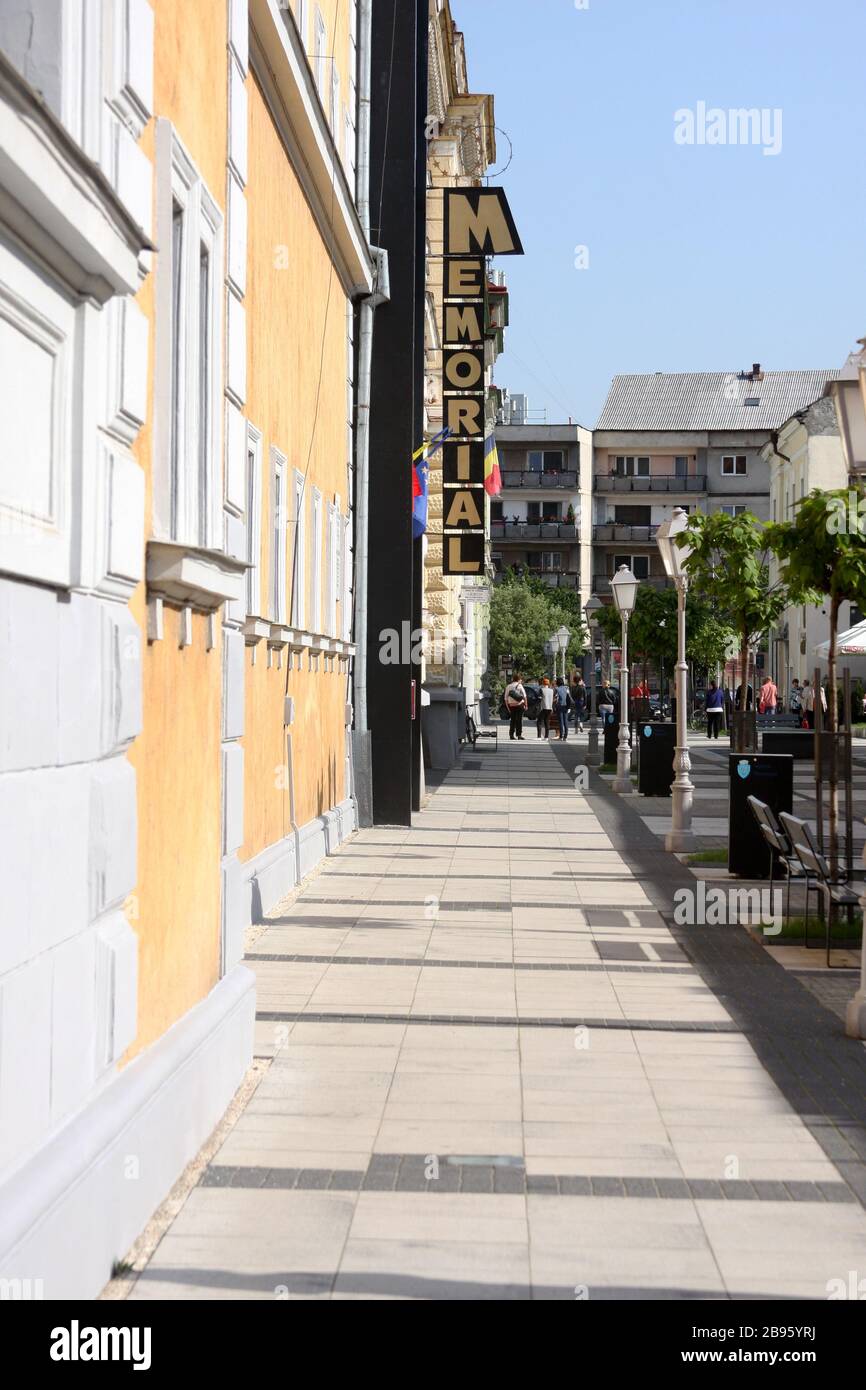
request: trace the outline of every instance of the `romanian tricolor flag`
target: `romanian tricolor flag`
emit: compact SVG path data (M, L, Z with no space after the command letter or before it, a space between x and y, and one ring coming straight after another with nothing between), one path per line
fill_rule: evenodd
M446 428L430 440L424 442L415 452L412 457L413 471L412 487L413 505L413 538L417 539L425 533L427 528L429 468L428 458L438 450L450 433L450 428Z
M484 487L489 496L493 497L498 496L501 491L502 486L498 454L495 435L491 434L486 438L484 453Z

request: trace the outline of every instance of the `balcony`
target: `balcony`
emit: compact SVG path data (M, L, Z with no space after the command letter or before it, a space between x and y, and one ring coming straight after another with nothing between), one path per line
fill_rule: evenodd
M575 590L579 588L580 580L580 575L578 571L544 571L524 565L514 565L515 569L519 575L524 576L530 575L541 580L548 586L554 588L565 588ZM494 574L494 583L502 583L506 576L506 570Z
M578 471L549 472L543 473L526 469L522 470L505 469L500 472L503 490L530 489L578 491Z
M658 524L639 526L613 522L595 525L593 529L593 541L597 543L616 543L626 541L647 544L654 543L658 528Z
M596 473L594 482L595 492L654 493L672 493L676 494L705 492L707 487L707 475L689 475L665 474L642 476L626 476L615 473Z
M592 592L600 596L611 595L611 581L614 575L594 575L592 581ZM659 590L667 588L671 582L663 575L651 575L639 581L641 586Z
M501 541L548 540L568 540L576 543L578 539L578 530L575 524L551 522L522 522L514 523L503 521L491 521L491 540Z

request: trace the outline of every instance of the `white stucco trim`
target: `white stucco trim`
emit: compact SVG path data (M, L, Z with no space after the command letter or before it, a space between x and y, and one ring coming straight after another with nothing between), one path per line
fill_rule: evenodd
M0 1278L42 1279L45 1299L93 1299L111 1277L112 1263L123 1257L186 1166L216 1126L245 1075L252 1058L255 999L254 977L248 969L238 965L145 1053L128 1065L92 1102L0 1186Z
M139 287L138 254L151 246L146 231L137 227L98 167L90 161L0 53L0 203L4 222L73 290L103 303L115 293L135 293Z

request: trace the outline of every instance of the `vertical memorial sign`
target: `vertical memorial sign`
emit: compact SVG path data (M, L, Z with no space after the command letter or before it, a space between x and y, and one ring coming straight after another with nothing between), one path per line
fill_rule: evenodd
M524 252L502 189L445 189L444 194L444 273L443 376L444 422L450 432L443 449L443 573L476 576L484 573L485 555L485 347L486 256L520 254Z

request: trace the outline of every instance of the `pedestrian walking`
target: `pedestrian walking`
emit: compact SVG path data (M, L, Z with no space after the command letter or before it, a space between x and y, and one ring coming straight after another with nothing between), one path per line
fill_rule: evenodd
M598 690L597 701L598 713L602 715L605 722L608 722L608 717L615 713L616 705L616 694L610 684L609 679L605 678L599 691Z
M574 720L577 732L583 733L583 723L587 712L588 698L586 686L582 676L578 674L572 690L572 696L574 707Z
M574 703L568 688L561 676L556 678L556 688L554 692L554 708L558 718L560 740L567 741L568 735L568 722L569 712Z
M795 677L792 680L791 689L789 697L789 709L792 714L801 715L802 709L802 691L800 685L799 679Z
M511 740L523 741L522 725L523 715L528 706L527 694L519 672L516 672L511 683L505 688L505 703L510 715L510 727L509 736Z
M815 730L816 688L806 679L802 687L802 697L801 704L806 726L811 730ZM818 688L822 711L826 713L827 706L825 693L822 687Z
M709 738L718 740L720 730L724 716L724 693L718 686L714 678L709 684L706 698L707 732Z
M751 683L748 683L746 687L746 711L751 710L754 705L754 692ZM740 711L741 707L742 693L742 686L739 682L735 687L734 702L735 711Z
M775 715L778 701L778 689L769 674L761 686L759 698L759 713Z
M553 709L554 691L548 678L544 676L540 683L540 701L537 719L537 738L549 738L549 716Z

